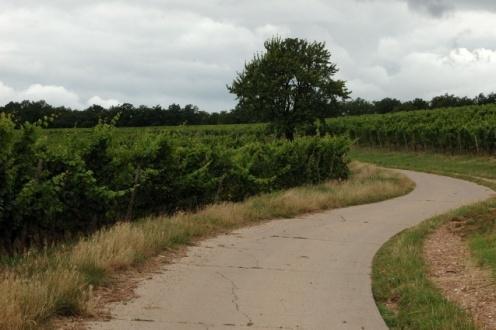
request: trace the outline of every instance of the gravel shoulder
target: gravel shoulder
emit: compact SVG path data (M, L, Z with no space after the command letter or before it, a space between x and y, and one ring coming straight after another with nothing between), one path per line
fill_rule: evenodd
M448 299L470 312L478 326L482 329L496 329L496 284L490 270L479 267L472 259L466 242L456 232L456 222L450 222L443 225L430 235L426 241L424 247L424 253L425 259L429 267L429 277Z

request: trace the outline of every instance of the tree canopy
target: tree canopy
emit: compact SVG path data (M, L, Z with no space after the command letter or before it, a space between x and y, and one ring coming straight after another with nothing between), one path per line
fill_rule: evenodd
M338 114L338 101L349 97L344 81L332 79L338 70L336 65L330 61L331 54L323 42L309 42L303 39L295 38L289 38L283 39L276 37L265 41L265 52L261 54L256 54L228 87L229 91L237 96L238 106L245 111L256 114L260 120L270 122L277 133L291 140L294 136L296 129L313 127L318 118L323 124L325 118Z

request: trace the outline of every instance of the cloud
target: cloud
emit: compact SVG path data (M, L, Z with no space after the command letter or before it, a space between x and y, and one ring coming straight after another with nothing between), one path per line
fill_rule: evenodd
M0 84L0 103L23 97L42 98L48 101L73 107L86 107L88 102L109 106L118 101L149 105L177 103L192 103L207 111L217 111L233 108L235 101L225 87L253 54L262 50L264 40L274 35L302 37L312 40L325 41L340 69L339 78L347 80L354 95L366 98L391 97L426 97L434 91L447 91L470 95L476 88L482 91L495 87L484 72L493 72L494 63L486 60L496 48L496 2L492 0L293 0L290 7L285 0L258 0L246 1L222 0L200 1L196 0L88 1L45 0L1 0L0 5L0 76L4 84ZM461 79L466 79L471 83L453 84Z
M434 16L442 16L442 15L455 10L496 10L496 3L492 0L399 0L402 1L406 1L410 8L430 13Z
M488 64L492 65L496 64L496 50L486 49L485 48L475 49L471 51L465 48L459 48L451 51L449 55L445 57L445 62L449 63L462 69L470 69L470 65L481 65Z
M87 103L88 106L95 105L99 105L105 108L109 108L113 106L116 106L122 103L117 100L113 99L104 99L98 96L94 96L90 98Z
M454 8L453 4L448 2L444 0L406 0L410 8L417 10L428 12L434 16L440 16L451 10L455 9Z
M75 93L68 90L61 86L43 85L39 84L35 84L30 86L25 90L18 92L15 97L18 100L29 100L36 101L43 100L52 105L57 106L67 106L73 108L80 108L82 107L79 96Z
M16 90L0 81L0 104L3 105L11 101L24 101L22 100L39 101L43 100L54 106L64 106L79 110L92 105L99 105L108 108L122 103L117 100L113 99L105 99L98 96L93 96L84 104L78 94L68 90L61 86L57 86L34 84L25 89L20 90Z
M2 103L6 103L13 99L15 94L14 90L10 87L4 84L4 83L0 81L0 104Z
M389 76L379 84L366 85L362 86L363 82L349 82L355 87L355 91L368 92L378 98L384 97L388 93L403 100L411 99L413 95L419 95L427 98L446 93L453 93L457 95L465 95L474 96L481 92L489 93L496 90L496 82L493 78L496 74L496 50L478 49L470 50L463 48L450 50L445 56L427 52L423 53L411 53L403 59L404 64L400 70L394 74ZM371 88L381 86L381 90Z

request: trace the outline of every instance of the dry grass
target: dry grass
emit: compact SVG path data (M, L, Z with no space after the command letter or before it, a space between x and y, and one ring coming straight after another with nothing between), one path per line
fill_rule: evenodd
M382 200L407 193L413 189L414 185L410 180L399 174L368 165L352 163L352 178L343 182L329 182L318 185L301 187L279 192L252 197L241 203L222 203L209 206L195 213L182 213L169 217L146 218L134 223L122 223L101 231L70 246L58 246L49 251L37 252L18 257L17 261L9 266L4 266L0 280L0 329L34 329L46 325L47 320L56 315L83 314L88 311L87 303L93 286L104 284L113 272L134 266L166 249L190 243L194 240L242 226L274 218L292 217L304 213Z

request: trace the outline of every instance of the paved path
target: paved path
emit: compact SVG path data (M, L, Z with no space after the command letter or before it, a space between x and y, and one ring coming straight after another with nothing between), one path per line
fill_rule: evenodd
M379 203L344 208L287 220L277 220L203 241L200 245L189 249L188 255L173 264L163 266L163 273L143 282L137 290L138 298L126 304L112 305L113 321L90 324L93 329L308 329L386 329L385 325L376 307L371 292L370 273L373 256L385 241L398 232L432 216L460 206L488 198L493 192L472 183L446 177L407 171L402 171L417 183L416 189L408 195Z

